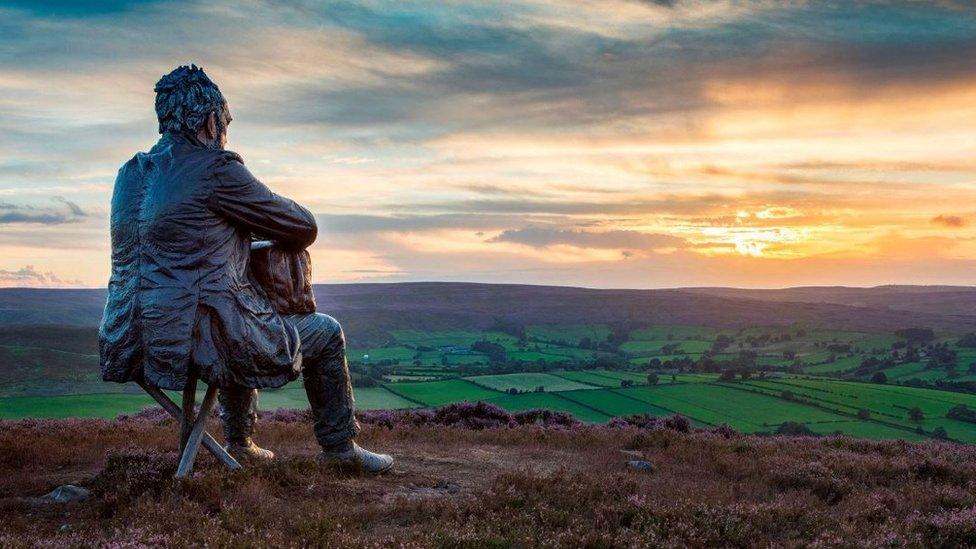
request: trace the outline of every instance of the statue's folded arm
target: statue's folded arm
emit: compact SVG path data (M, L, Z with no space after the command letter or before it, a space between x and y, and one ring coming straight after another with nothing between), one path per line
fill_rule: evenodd
M273 241L262 240L252 242L250 256L250 270L255 281L263 288L276 311L280 314L307 314L316 312L315 300L311 285L311 269L310 256L307 250L295 250L276 245Z

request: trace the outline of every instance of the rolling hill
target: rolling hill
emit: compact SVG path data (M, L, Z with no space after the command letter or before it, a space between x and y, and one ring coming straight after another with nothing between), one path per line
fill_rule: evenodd
M385 284L323 284L314 286L319 310L336 316L344 325L352 345L363 345L386 339L387 331L406 328L427 329L484 329L501 321L529 324L610 324L626 322L718 327L727 328L785 325L797 323L860 331L887 332L910 326L923 326L946 332L962 333L976 330L976 288L928 287L832 288L800 288L781 290L749 290L726 288L701 288L654 290L607 290L567 287L462 283L425 282ZM97 326L105 299L104 289L0 289L0 328L15 326Z

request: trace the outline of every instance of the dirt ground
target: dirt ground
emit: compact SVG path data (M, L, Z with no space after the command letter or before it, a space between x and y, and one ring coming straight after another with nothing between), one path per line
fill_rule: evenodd
M398 459L392 472L375 478L320 466L308 424L292 421L263 421L257 440L279 454L276 462L228 473L203 451L192 479L174 481L176 433L173 421L111 420L0 421L0 546L371 546L503 547L550 546L639 546L952 545L976 543L976 451L971 447L945 443L868 442L842 438L764 438L721 433L594 427L548 428L532 425L481 430L435 425L381 427L367 424L361 437L362 445L391 453ZM56 504L36 499L60 484L76 484L92 490L94 496L80 503ZM625 465L634 458L654 463L654 471L640 471Z

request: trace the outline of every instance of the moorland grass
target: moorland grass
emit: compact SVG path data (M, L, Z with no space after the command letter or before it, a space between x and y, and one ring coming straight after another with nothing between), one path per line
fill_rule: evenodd
M313 460L316 450L307 421L263 421L259 443L277 452L278 460L230 474L203 454L192 478L176 482L170 475L175 465L174 422L63 420L0 423L0 547L79 546L165 546L490 547L581 546L605 547L690 546L971 546L976 543L975 447L954 444L856 440L844 437L802 438L745 436L729 432L683 432L667 429L646 430L628 426L545 429L534 425L477 430L432 425L383 427L365 423L361 443L393 453L398 460L392 473L382 477L357 476L321 466ZM31 498L69 481L93 489L93 499L67 506L39 505ZM623 463L632 458L654 462L653 474L629 469Z

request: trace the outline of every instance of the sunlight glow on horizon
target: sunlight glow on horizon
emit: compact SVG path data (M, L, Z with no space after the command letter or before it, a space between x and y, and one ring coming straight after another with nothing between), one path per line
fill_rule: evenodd
M976 9L877 2L834 4L679 1L672 7L628 0L568 5L548 0L433 5L413 2L372 5L337 1L327 9L252 4L246 15L219 3L176 0L81 15L14 6L1 9L0 51L0 286L105 286L108 270L108 212L113 176L121 163L156 140L151 87L160 74L189 59L201 64L223 89L235 114L228 144L271 189L306 204L320 220L320 240L311 248L316 282L454 280L616 287L738 286L767 287L819 284L973 284L976 280L976 71L968 60L976 47Z

